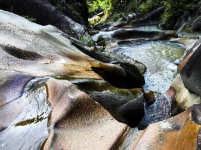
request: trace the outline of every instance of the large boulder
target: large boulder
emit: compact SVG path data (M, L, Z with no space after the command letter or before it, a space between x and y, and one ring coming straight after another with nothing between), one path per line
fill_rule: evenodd
M171 150L175 149L180 150L187 149L196 150L201 148L200 142L201 138L200 131L201 124L200 117L200 112L201 106L200 104L198 105L194 105L190 108L184 112L176 116L161 122L156 123L149 126L142 132L138 139L134 141L132 149L135 150L143 149L144 150Z
M67 16L74 20L74 21L84 25L88 25L88 10L87 1L85 0L47 0L56 7L58 7L56 8Z
M201 58L200 60L201 54L201 45L199 45L195 52L194 52L186 63L183 67L180 72L182 80L183 80L184 84L185 87L190 91L197 94L197 95L201 95L201 88L200 84L201 80L201 72L199 68L200 68L201 62Z
M123 40L127 39L142 40L163 40L167 39L166 40L176 36L175 32L170 30L154 31L146 31L134 29L126 30L127 29L123 29L115 31L112 35L113 38Z
M79 38L84 34L86 30L85 27L77 23L61 12L56 9L56 7L51 4L50 3L48 0L28 0L30 1L24 0L1 0L0 3L0 9L4 10L9 11L16 14L30 18L33 18L37 20L35 22L42 25L50 25L48 24L55 26L59 29L68 34L77 38Z
M158 9L152 11L146 15L143 19L139 20L130 21L132 22L127 26L124 27L130 27L145 26L154 25L158 25L160 21L160 18L164 11L164 7L161 7L157 8Z

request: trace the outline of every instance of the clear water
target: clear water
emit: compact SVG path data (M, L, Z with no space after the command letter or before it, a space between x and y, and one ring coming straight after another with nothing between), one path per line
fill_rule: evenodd
M126 44L122 45L119 46L119 47L112 50L112 55L118 59L122 59L130 61L129 57L130 58L131 58L138 61L142 63L147 67L147 71L144 75L145 79L145 83L144 87L145 91L151 90L157 92L161 93L165 93L167 91L173 80L177 74L177 66L172 63L175 60L183 56L184 52L184 47L180 45L168 42L162 41L148 41L150 42L135 43L127 45ZM124 58L120 57L118 56L123 56Z

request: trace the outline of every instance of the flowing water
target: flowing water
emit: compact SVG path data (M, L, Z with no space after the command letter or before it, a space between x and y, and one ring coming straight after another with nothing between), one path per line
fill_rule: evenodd
M147 67L147 71L144 75L145 79L145 83L144 87L145 91L150 90L161 93L165 93L167 89L168 89L174 78L177 74L177 66L174 64L172 62L179 58L183 56L184 52L184 47L180 45L168 42L162 41L147 41L149 42L143 41L145 42L135 42L127 44L119 45L119 47L115 48L111 51L109 51L110 55L111 56L122 59L121 55L125 56L124 62L125 61L129 61L130 57L131 58L138 61L142 63Z
M184 53L185 48L182 44L177 44L165 41L142 41L138 42L134 41L122 42L116 40L117 44L118 42L118 47L111 49L106 49L105 52L109 56L121 61L123 60L132 63L136 61L143 63L147 68L147 70L145 74L144 75L145 81L144 90L146 91L150 90L161 93L165 93L167 91L173 80L177 74L177 66L171 62L173 62L182 57ZM123 29L119 29L117 30L106 32L101 32L93 36L92 38L96 41L98 38L100 36L111 39L111 35L115 32ZM131 30L133 29L141 31L161 31L158 27L154 26L143 26L145 27L140 27L128 29L125 30ZM114 38L113 41L114 42Z

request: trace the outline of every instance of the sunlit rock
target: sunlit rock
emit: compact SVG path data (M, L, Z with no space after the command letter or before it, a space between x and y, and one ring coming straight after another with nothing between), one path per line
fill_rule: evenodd
M156 123L151 125L146 129L142 132L138 139L134 141L133 145L134 145L132 149L137 150L141 149L146 150L174 150L172 149L178 150L189 149L193 150L200 149L200 118L200 109L201 105L199 104L200 105L195 105L188 109L184 112L174 117L161 122Z

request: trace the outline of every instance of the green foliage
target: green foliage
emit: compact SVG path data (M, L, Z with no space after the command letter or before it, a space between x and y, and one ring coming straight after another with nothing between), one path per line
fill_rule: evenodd
M89 18L90 18L99 13L105 10L108 10L110 6L109 0L87 0L87 2L89 10Z
M163 15L162 14L162 19L160 25L162 27L165 29L172 29L174 26L178 18L187 10L192 10L195 4L199 2L201 0L166 0L168 1L163 1L163 3L165 7L165 11Z
M139 11L143 13L143 15L144 15L153 10L158 8L159 7L163 5L162 0L150 0L146 1L146 2L141 4L139 10Z
M36 20L36 18L28 17L30 16L21 16L32 22L35 22Z

